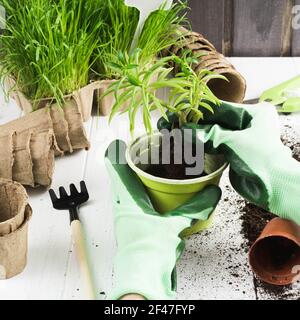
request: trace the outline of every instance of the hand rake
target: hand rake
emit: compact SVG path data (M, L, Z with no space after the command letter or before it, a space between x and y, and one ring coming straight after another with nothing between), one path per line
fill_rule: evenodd
M87 254L85 245L84 236L82 225L79 219L78 210L79 206L88 201L89 196L85 182L81 180L80 184L81 190L79 193L74 184L70 184L70 195L68 195L64 187L60 187L59 190L60 198L58 198L52 188L49 192L54 208L58 210L69 210L72 234L73 239L81 274L83 278L88 299L95 300L95 294L93 286L92 278L89 266Z

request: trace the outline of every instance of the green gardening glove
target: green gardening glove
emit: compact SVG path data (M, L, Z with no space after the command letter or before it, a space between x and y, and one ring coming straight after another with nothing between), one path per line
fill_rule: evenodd
M237 105L223 102L220 107L215 107L215 113L204 112L204 120L197 125L193 124L185 125L199 138L206 143L206 148L208 152L216 151L225 155L226 159L230 164L230 176L231 184L239 194L252 203L269 211L283 218L292 220L300 225L300 163L293 158L291 150L283 145L281 138L279 117L274 106L267 103L263 103L256 105ZM159 129L170 128L171 124L162 119L158 123ZM170 121L175 121L174 114Z
M208 219L219 201L221 196L221 190L215 186L208 187L197 195L187 204L165 215L158 214L153 207L147 193L139 179L126 163L125 158L126 144L121 141L114 141L106 152L105 161L111 180L114 193L115 225L115 232L117 240L117 250L114 269L115 279L115 287L110 295L110 299L118 299L128 294L139 294L150 300L163 299L174 299L176 287L175 266L184 248L184 243L179 234L191 225L195 219Z

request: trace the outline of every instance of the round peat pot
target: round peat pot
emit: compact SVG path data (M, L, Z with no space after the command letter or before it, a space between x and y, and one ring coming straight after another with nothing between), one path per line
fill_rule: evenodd
M164 214L177 208L185 203L196 195L200 191L209 185L219 185L222 174L228 165L222 155L213 155L205 154L205 158L204 169L208 176L200 177L195 179L175 180L162 178L151 175L145 172L150 165L151 164L141 164L139 160L143 152L150 154L149 149L159 148L162 135L158 132L156 132L152 135L143 135L132 142L128 147L126 153L126 159L129 166L139 177L147 190L154 207L159 213ZM201 231L209 227L212 221L213 213L207 221L195 221L192 227L183 232L182 236L188 236Z
M29 221L32 215L32 210L29 204L25 209L23 222L20 227L16 230L6 235L0 236L0 280L4 280L9 279L19 274L23 271L25 267L27 262L28 240L28 227Z
M292 284L299 277L300 267L300 227L295 223L291 221L279 218L275 218L268 223L261 235L253 245L249 254L249 261L253 270L261 280L267 283L280 286Z
M26 191L22 185L18 183L3 179L0 179L0 237L15 231L23 224L24 220L25 208L28 202L28 197Z

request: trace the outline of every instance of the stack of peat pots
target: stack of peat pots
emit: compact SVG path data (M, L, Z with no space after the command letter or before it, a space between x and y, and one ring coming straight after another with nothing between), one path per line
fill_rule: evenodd
M3 179L0 179L0 280L8 279L15 276L23 271L27 262L27 251L28 223L31 217L32 213L31 207L29 206L26 192L24 188L18 183Z
M198 72L205 69L224 76L227 78L228 82L221 79L212 79L208 84L213 93L220 99L226 101L240 103L244 100L246 89L246 81L228 60L220 53L216 49L204 36L198 33L190 31L182 27L180 31L183 35L183 40L179 43L173 46L165 52L165 55L170 54L174 54L180 56L188 50L192 51L195 55L200 54L199 63L194 66L194 70ZM178 71L177 67L175 65L175 71Z
M88 149L90 145L84 128L82 115L75 99L70 98L66 100L64 105L60 107L56 104L38 110L27 114L25 116L1 126L0 127L0 177L21 183L22 185L34 187L41 186L48 187L51 185L54 166L54 157L66 153L71 153L76 150L83 149Z

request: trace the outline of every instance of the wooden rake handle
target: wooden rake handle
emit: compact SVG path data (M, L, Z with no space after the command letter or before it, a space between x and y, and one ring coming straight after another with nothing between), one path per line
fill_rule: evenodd
M86 248L85 243L84 234L81 222L79 220L75 220L71 222L71 226L72 236L74 244L76 251L77 258L79 265L80 271L84 282L86 294L88 300L96 300L96 298L92 279L92 275L90 270Z

